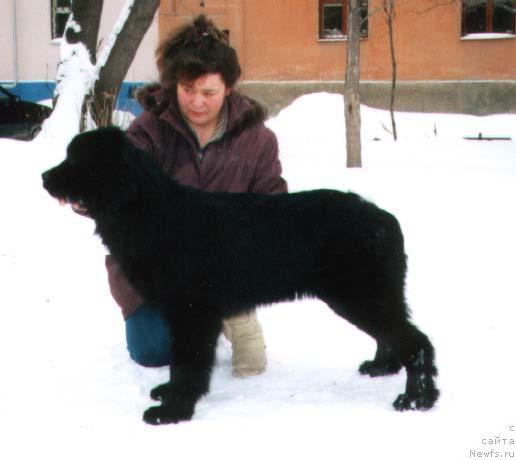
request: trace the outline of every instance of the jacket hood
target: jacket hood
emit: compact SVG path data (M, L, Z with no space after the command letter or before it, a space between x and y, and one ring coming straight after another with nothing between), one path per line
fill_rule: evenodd
M155 83L139 88L135 91L135 97L142 107L155 115L168 121L174 125L178 123L183 125L184 121L179 109L176 92L177 91L164 88L159 83ZM227 98L228 112L227 132L236 133L240 132L251 126L264 122L267 117L267 110L263 105L251 98L242 94L238 91L232 90L230 94Z

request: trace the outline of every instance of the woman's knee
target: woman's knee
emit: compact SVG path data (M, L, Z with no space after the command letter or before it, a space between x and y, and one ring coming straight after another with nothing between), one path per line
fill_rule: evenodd
M170 358L165 353L159 352L158 353L154 350L130 347L128 346L129 355L133 361L140 365L144 367L160 367L165 366L170 364Z
M156 310L148 306L144 305L126 319L126 334L127 346L131 359L143 366L150 367L157 367L166 365L170 363L171 353L171 339L169 330L165 322Z

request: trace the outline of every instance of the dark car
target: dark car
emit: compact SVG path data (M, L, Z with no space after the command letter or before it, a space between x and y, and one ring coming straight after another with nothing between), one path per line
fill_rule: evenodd
M0 85L0 138L10 138L22 140L30 140L34 138L41 129L42 122L51 114L51 109L45 106L35 103L22 100L20 97L13 94Z

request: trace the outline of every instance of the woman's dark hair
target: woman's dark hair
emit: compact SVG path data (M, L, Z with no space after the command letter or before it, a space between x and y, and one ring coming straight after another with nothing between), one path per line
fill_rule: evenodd
M214 23L201 14L191 23L184 26L162 41L156 51L157 64L161 82L166 88L171 88L181 81L192 81L207 73L219 73L228 88L234 86L241 74L241 70L235 50L230 46L226 35L216 27Z

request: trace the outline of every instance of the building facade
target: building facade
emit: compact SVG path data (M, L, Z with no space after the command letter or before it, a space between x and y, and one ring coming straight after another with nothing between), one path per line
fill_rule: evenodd
M301 93L321 90L342 92L346 61L347 0L162 0L156 19L147 34L126 77L126 84L121 93L122 98L130 97L132 85L155 80L154 50L159 40L177 27L201 13L206 14L228 33L231 44L236 48L243 68L241 89L267 103L274 113ZM516 111L516 0L393 0L395 7L393 38L397 69L397 109L483 113ZM59 56L60 30L65 26L70 0L0 0L0 39L4 46L0 58L0 81L30 100L47 99L53 86ZM392 72L389 33L382 0L362 0L361 47L361 89L363 102L386 107ZM125 0L105 0L99 40L106 39Z
M230 40L237 51L243 66L243 80L251 81L334 81L343 79L345 69L347 0L205 0L162 0L159 20L160 36L201 12L205 12L230 33ZM393 0L395 7L394 42L398 64L399 81L507 80L514 80L516 76L516 37L514 29L514 14L503 8L498 32L493 32L494 15L484 11L486 27L481 31L482 18L469 12L461 0ZM361 78L366 81L385 81L391 78L389 37L386 19L382 8L383 0L363 1L367 15L362 25L361 62ZM494 0L484 0L485 5L492 5ZM509 0L504 2L508 6L515 3ZM471 0L472 4L478 4L480 0ZM465 29L467 23L471 32Z
M393 38L397 65L398 99L400 108L415 110L446 110L485 113L496 111L516 111L516 37L515 32L516 2L508 0L393 0L395 7ZM220 27L228 31L231 43L236 48L243 67L243 88L273 106L309 90L342 91L346 60L346 43L347 0L162 0L159 18L159 33L161 38L182 23L203 12L213 18ZM361 55L361 73L363 101L384 107L387 103L392 70L388 28L382 0L363 0Z

